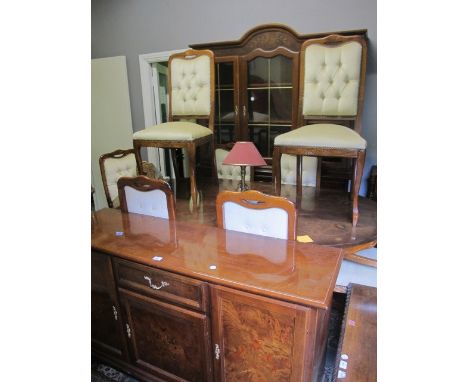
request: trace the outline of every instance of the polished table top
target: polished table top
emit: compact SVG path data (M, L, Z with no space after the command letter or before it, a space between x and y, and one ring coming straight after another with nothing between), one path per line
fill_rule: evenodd
M343 256L341 249L260 236L231 231L192 222L170 221L139 214L123 213L115 209L104 209L92 213L92 249L111 254L122 258L212 283L308 306L326 309L329 305ZM152 259L161 256L162 260Z

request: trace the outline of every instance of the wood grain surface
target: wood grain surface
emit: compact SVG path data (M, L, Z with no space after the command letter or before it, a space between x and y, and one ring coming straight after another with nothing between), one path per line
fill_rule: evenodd
M233 287L237 289L283 300L324 309L328 309L343 256L342 250L333 248L224 230L216 227L186 222L176 222L174 226L174 242L166 242L167 236L160 238L158 227L167 225L167 220L138 214L136 219L132 219L136 214L125 213L111 209L103 209L92 214L92 249L108 253L132 261L220 285ZM152 259L156 256L161 257L160 261Z

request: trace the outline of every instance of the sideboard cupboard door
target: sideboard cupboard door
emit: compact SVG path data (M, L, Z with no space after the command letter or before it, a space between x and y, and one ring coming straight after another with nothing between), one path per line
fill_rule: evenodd
M246 293L219 286L210 286L211 290L213 334L213 347L215 355L214 368L216 381L310 381L312 377L311 365L313 344L310 343L310 323L315 321L316 310L288 303Z
M130 360L138 367L166 381L212 381L212 361L210 347L210 330L209 319L206 315L141 295L119 288L119 293L127 331L126 335L129 345Z
M109 256L98 252L92 251L91 270L92 274L91 293L91 326L92 350L121 359L127 359L125 343L123 339L122 319L120 313L113 276L111 261Z

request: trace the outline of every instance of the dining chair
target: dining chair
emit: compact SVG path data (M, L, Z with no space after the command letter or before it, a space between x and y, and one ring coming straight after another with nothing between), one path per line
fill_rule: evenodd
M282 154L297 155L297 184L296 191L299 196L302 191L302 156L350 158L354 161L351 192L352 206L352 225L357 225L359 215L358 200L366 152L366 142L360 135L365 85L367 54L367 41L361 36L351 36L331 35L323 38L307 40L303 43L300 54L300 76L298 125L303 126L278 136L274 139L273 164L273 172L275 183L275 191L278 196L281 192L281 168L280 163ZM320 171L318 171L317 182L319 187L320 181Z
M244 192L224 191L219 193L216 200L217 226L223 229L289 240L295 240L296 236L297 212L294 203L285 198L276 196L268 195L255 190L242 191Z
M110 208L119 208L119 202L117 186L117 182L120 177L125 176L132 177L137 175L137 167L134 150L132 149L123 150L119 149L112 152L101 155L99 159L99 163L102 181L107 202ZM153 178L157 178L159 175L153 163L145 161L142 161L143 175Z
M214 54L208 50L190 50L175 54L169 58L168 69L169 109L168 122L155 125L134 133L133 140L139 174L142 170L141 147L170 148L172 161L177 175L176 149L186 149L188 157L188 164L190 180L191 197L193 202L197 204L196 163L196 148L204 144L211 144L212 173L215 174L216 168L214 156L214 137L213 133L214 123ZM200 124L203 119L208 127Z
M133 149L123 150L118 149L112 152L101 155L99 159L99 164L106 198L109 208L118 208L120 204L119 199L117 184L118 179L124 176L129 177L133 177L137 175L137 169L135 155Z
M146 215L173 220L175 219L175 204L173 194L170 185L162 179L152 179L145 176L137 176L135 177L123 177L118 180L117 184L120 203L121 211Z

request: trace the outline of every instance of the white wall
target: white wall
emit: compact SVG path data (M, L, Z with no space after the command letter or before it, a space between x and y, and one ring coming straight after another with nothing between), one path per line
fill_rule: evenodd
M376 111L377 82L376 75L376 45L377 41L376 8L376 0L236 0L138 0L134 1L122 0L92 0L92 58L120 55L127 55L131 104L134 132L143 129L144 124L138 54L165 51L187 47L191 44L238 39L248 30L260 24L275 22L285 24L302 34L368 28L369 49L368 72L363 120L363 136L368 140L368 150L361 194L365 191L370 166L376 163L377 154L376 131L377 126Z
M94 199L96 210L107 207L99 165L99 157L103 154L119 149L128 149L133 147L132 136L132 122L130 106L126 60L124 56L92 59L91 80L91 100L92 104L91 109L92 140L91 145L92 183L96 190Z

